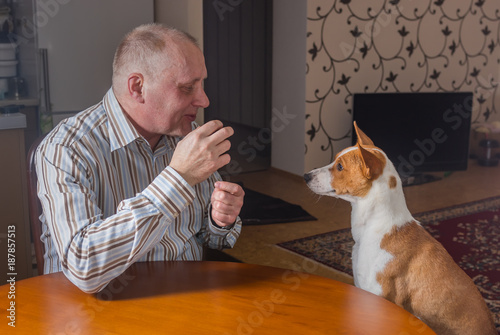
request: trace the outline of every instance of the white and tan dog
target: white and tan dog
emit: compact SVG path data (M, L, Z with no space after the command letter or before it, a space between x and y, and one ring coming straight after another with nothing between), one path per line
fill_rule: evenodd
M401 306L422 320L438 334L450 334L497 335L492 316L481 295L472 281L457 265L439 242L430 236L426 231L413 217L407 208L400 179L393 165L382 150L376 148L371 140L354 124L358 138L357 145L346 149L339 153L331 165L308 172L304 177L309 188L317 194L332 196L349 201L352 206L351 222L352 234L355 242L352 253L353 273L356 286L383 297Z

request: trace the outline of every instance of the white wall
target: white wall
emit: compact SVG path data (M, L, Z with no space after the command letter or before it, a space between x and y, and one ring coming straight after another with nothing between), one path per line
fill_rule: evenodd
M203 0L155 0L155 22L162 23L185 31L194 36L198 41L201 47L203 46Z
M303 175L304 171L305 129L306 51L307 5L307 0L274 0L273 17L273 71L272 95L273 116L272 123L273 137L271 166L298 175Z

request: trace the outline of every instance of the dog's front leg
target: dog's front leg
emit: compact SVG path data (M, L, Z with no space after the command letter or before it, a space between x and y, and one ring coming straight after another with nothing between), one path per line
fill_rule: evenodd
M354 243L352 251L352 269L353 273L354 285L357 287L359 287L359 281L357 277L358 272L357 270L358 262L359 248L357 243Z

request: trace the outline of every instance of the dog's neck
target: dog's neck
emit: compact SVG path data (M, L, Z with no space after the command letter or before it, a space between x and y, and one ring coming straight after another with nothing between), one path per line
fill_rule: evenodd
M407 207L400 179L394 171L389 167L379 179L373 182L372 187L365 197L352 199L351 203L352 207L351 222L353 236L355 240L365 233L374 234L379 234L382 236L391 231L394 226L398 227L414 220L410 212ZM395 176L398 184L393 188L388 187L390 176Z

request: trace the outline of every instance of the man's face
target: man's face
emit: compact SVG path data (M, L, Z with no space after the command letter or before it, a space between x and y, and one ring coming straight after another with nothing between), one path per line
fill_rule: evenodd
M209 104L208 98L205 93L202 85L204 80L207 76L207 72L203 55L199 48L187 42L181 45L179 59L172 60L172 66L163 73L155 83L151 83L146 86L145 97L146 108L143 116L147 118L148 129L145 129L152 135L186 136L192 129L191 123L195 120L199 108L206 108Z

